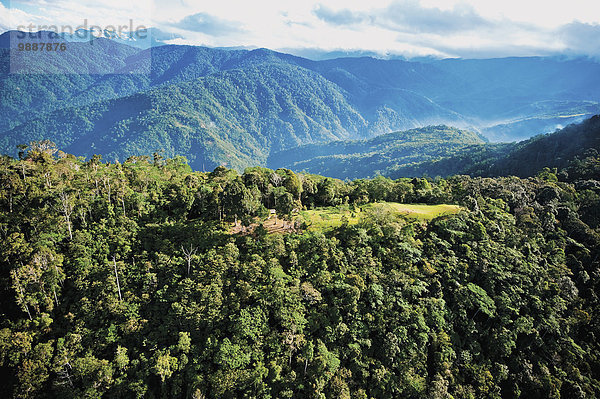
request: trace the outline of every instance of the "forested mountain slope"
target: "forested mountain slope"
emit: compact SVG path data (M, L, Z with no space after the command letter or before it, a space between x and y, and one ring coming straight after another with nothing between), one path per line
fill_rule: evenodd
M279 152L271 155L268 161L269 168L277 168L282 167L317 174L344 179L364 178L378 174L386 175L395 167L435 160L451 156L475 145L481 145L485 144L485 139L474 133L440 125L387 134L369 140L355 141L338 141L325 144L313 144Z
M523 177L532 176L543 167L549 167L562 169L569 165L575 158L583 159L591 152L600 150L600 115L597 115L580 124L567 126L563 129L552 134L540 135L519 143L507 156L498 160L491 165L487 175L513 175Z
M563 169L573 163L578 163L590 155L597 154L600 150L600 114L578 124L570 125L554 133L536 136L528 140L516 144L496 145L486 145L467 149L447 158L413 165L408 165L392 168L387 175L392 178L427 175L432 176L446 176L454 174L466 174L474 176L503 176L512 175L522 177L530 177L535 175L544 167Z
M574 159L583 159L589 152L600 151L600 116L595 116L579 124L573 124L551 134L539 135L519 143L496 144L486 143L477 134L443 126L434 126L383 135L373 139L358 141L341 141L303 146L273 154L269 159L269 166L275 168L282 167L344 179L373 177L380 174L391 178L433 176L449 176L459 174L467 174L473 176L502 176L513 175L523 177L533 176L545 167L564 169Z
M211 173L194 172L180 159L133 157L122 163L104 164L97 156L86 162L55 150L49 143L36 143L17 160L0 157L0 395L4 397L69 398L73 397L267 398L300 397L412 398L593 397L600 396L599 327L600 223L600 160L595 154L569 165L566 174L546 170L534 179L509 178L385 179L342 181L280 169L248 168L243 175L220 166ZM346 223L331 230L269 235L259 228L254 235L231 235L228 230L234 221L264 220L274 206L280 218L289 218L296 207L349 211L377 201L459 204L464 211L427 221L399 217L374 208L354 225Z
M95 151L110 159L124 159L133 154L150 154L162 150L166 156L185 155L196 169L224 164L238 168L265 163L269 154L299 145L326 142L335 139L361 139L400 130L443 124L480 132L493 140L509 141L531 137L599 112L600 64L589 59L515 58L491 60L435 60L424 62L373 59L368 57L315 61L263 49L248 51L169 45L140 50L105 39L77 43L65 42L68 50L59 54L17 52L8 49L12 32L0 35L0 140L2 153L16 155L15 143L22 144L31 139L53 139L65 150L88 156ZM168 104L169 112L148 116L154 111L145 109L144 99L158 102L158 107ZM108 110L120 117L107 125L105 118L95 118ZM211 120L215 128L207 134L200 125ZM98 138L93 149L86 137L93 131ZM15 66L39 73L9 73ZM177 101L166 98L180 91ZM210 139L188 140L188 136L199 138L208 135Z
M164 156L186 155L194 169L213 168L221 163L238 168L265 163L270 150L294 147L304 142L325 141L359 136L367 123L339 92L337 87L313 72L289 65L267 65L267 66L233 70L182 83L162 87L121 99L109 100L83 107L56 111L18 126L0 137L2 148L13 148L20 143L27 143L33 140L50 139L66 150L89 157L96 153L104 154L111 159L125 159L153 148L161 150Z

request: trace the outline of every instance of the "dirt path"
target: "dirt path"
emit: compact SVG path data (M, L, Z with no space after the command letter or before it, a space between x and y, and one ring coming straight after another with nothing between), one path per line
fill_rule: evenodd
M286 220L279 218L271 217L264 221L263 225L269 234L278 233L292 233L300 231L294 227L294 222ZM231 229L231 234L237 234L246 235L254 233L255 229L258 227L259 223L254 223L247 227L243 226L239 221L238 224L234 224Z

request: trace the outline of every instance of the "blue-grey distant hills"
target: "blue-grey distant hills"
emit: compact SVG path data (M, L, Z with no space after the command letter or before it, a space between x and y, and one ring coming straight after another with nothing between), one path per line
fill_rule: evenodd
M169 45L141 49L110 37L95 38L90 41L73 41L64 35L52 40L67 43L67 50L59 54L51 52L18 52L12 39L19 32L6 32L0 36L0 152L15 155L17 144L49 138L65 151L84 156L99 154L110 160L160 151L164 156L185 155L195 169L210 169L222 164L240 169L252 165L267 165L270 156L299 146L343 140L366 140L386 133L442 124L477 133L476 137L494 142L523 140L539 133L549 132L573 122L578 122L600 112L600 64L592 59L533 58L512 58L477 60L430 60L418 62L369 58L342 58L316 61L264 49L235 50ZM32 41L48 40L43 31L40 38L20 39Z

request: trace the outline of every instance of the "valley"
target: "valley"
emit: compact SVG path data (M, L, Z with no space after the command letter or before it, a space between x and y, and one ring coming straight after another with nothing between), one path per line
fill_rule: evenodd
M0 151L16 156L16 146L34 140L51 139L64 151L87 157L98 154L109 160L123 161L131 156L159 152L165 157L185 156L195 170L211 170L221 164L241 170L252 165L267 166L271 157L299 146L345 140L367 139L392 132L441 124L475 132L489 142L510 142L527 139L537 134L551 132L572 122L578 122L599 112L600 64L590 59L569 59L534 57L476 60L449 59L420 62L368 58L344 58L315 61L265 49L247 50L228 50L203 47L167 45L138 49L102 37L89 42L66 42L71 50L56 58L47 54L22 56L20 63L36 74L10 73L10 37L16 32L6 32L0 37L1 91ZM87 59L93 62L83 64L76 59ZM15 96L20 90L28 96Z

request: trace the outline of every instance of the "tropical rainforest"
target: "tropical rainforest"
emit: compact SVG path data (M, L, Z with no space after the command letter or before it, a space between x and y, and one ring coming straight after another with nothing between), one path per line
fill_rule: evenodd
M386 178L345 181L283 169L247 168L243 173L220 166L210 172L193 171L183 157L135 156L121 162L104 162L100 155L85 159L59 151L49 140L20 145L18 157L0 157L0 358L0 396L22 398L293 398L518 398L588 398L600 396L600 298L600 157L593 147L555 167L542 168L527 177ZM299 211L320 209L356 212L362 207L360 217L317 229L300 224L284 233L273 233L263 226L271 216L290 223ZM460 210L430 218L412 218L365 205L385 203L456 204ZM232 226L255 226L245 233L232 233ZM528 152L530 159L540 159L537 152ZM527 159L522 149L519 160Z
M24 39L64 45L65 52L14 52L13 31L0 35L0 241L0 398L345 398L600 398L600 96L600 62L583 58L535 57L471 60L383 60L365 57L314 61L264 49L240 50L171 45L139 49L104 38L74 42L42 32Z

